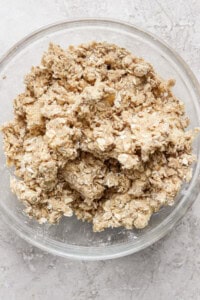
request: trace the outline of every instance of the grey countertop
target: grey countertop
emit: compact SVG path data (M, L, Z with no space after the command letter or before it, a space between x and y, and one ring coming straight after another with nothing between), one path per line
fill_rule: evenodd
M126 257L109 261L89 262L73 261L48 254L24 242L6 227L0 219L0 300L25 300L29 299L42 300L66 299L75 300L95 299L100 300L147 300L151 299L160 300L176 299L181 300L200 299L200 205L199 198L187 214L166 237L142 252ZM166 0L104 0L100 1L90 0L0 0L0 56L16 42L30 32L50 23L71 18L95 17L99 16L104 17L116 18L127 21L155 33L177 50L190 66L200 80L200 0L180 1Z

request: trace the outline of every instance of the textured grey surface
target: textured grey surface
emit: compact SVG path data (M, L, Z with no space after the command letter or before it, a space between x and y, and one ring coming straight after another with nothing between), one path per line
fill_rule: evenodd
M76 300L94 299L101 300L147 300L151 299L160 300L166 300L170 299L181 300L200 299L200 239L199 235L200 229L200 202L198 198L193 207L168 236L142 252L126 257L110 261L90 262L84 262L72 261L50 255L29 245L14 234L0 221L0 300L23 300L30 299L43 300L65 299ZM104 0L100 1L90 0L8 0L0 0L0 56L4 53L10 46L25 35L42 26L60 20L82 17L109 17L121 19L129 22L155 33L177 50L192 68L199 80L200 78L200 2L193 0L188 1L162 0Z

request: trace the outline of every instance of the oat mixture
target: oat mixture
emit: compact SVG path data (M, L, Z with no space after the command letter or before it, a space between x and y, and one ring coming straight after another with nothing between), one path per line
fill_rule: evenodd
M56 223L63 215L69 217L75 214L78 219L93 222L93 231L101 231L108 227L143 228L147 225L152 214L165 205L172 205L184 181L188 182L191 178L191 165L194 159L192 152L192 141L196 131L186 131L189 121L185 115L184 106L172 93L171 88L174 84L173 80L164 81L155 72L151 64L133 55L125 49L112 44L92 42L78 47L70 46L66 51L54 44L50 44L48 51L44 54L40 65L32 68L25 80L25 91L14 99L14 120L2 127L7 164L15 167L16 178L11 179L11 189L24 204L26 213L40 222Z

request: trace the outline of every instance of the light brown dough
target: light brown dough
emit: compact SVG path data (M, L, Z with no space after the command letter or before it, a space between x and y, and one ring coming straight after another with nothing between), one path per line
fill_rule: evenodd
M125 49L112 44L94 42L76 47L72 46L65 50L55 44L50 44L48 51L44 54L40 65L32 68L25 80L25 91L14 99L14 120L2 127L4 138L4 146L8 166L14 166L17 179L11 179L11 189L25 205L27 214L42 223L46 222L55 223L64 215L71 216L74 212L79 219L92 222L94 231L101 231L108 227L143 228L147 225L152 214L157 211L164 205L172 205L183 182L191 180L191 165L194 159L192 152L192 141L194 137L194 131L186 131L189 121L185 114L183 103L174 96L170 88L176 83L172 80L165 81L157 75L151 64L133 55Z

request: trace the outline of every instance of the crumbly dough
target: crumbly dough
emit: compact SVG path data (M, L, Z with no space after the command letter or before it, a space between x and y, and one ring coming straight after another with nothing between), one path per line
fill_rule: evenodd
M80 219L92 222L94 231L101 231L108 227L143 228L147 225L152 214L165 205L172 205L184 181L188 182L191 178L191 165L194 159L192 152L192 141L196 131L186 131L189 121L185 115L184 106L172 93L171 87L175 84L174 80L165 81L156 74L151 64L133 55L125 49L112 44L94 42L75 47L71 45L66 51L54 44L50 44L48 51L44 54L40 65L32 68L25 80L25 91L14 99L14 120L2 127L4 138L4 146L8 166L14 166L16 178L11 178L11 189L24 204L26 213L40 222L56 223L63 215L70 217L74 213Z

